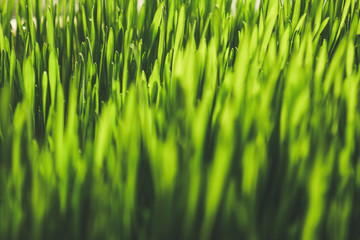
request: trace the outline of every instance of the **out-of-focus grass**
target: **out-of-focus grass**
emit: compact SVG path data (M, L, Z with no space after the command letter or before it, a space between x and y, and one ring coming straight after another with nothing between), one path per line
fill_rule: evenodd
M68 1L36 0L2 0L0 7L0 239L240 239L359 239L360 155L359 72L360 50L359 2L354 0L292 0L238 1L235 6L231 0L147 1L141 6L137 0L72 0ZM14 34L10 23L15 9L17 29Z

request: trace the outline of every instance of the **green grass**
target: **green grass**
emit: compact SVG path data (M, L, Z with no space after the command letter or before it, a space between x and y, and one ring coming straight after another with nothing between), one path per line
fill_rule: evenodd
M42 0L1 0L0 8L0 239L305 239L360 239L360 87L360 47L359 0L261 0L258 10L254 1L239 1L233 10L231 0L147 0L139 12L136 0L61 0L56 5L50 0L43 7ZM15 33L10 24L14 10L17 24Z

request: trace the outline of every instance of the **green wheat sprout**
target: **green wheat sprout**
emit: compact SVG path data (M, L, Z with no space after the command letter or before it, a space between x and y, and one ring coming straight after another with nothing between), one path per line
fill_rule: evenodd
M147 0L0 0L0 239L302 239L360 239L360 27L359 20L360 2L355 0Z

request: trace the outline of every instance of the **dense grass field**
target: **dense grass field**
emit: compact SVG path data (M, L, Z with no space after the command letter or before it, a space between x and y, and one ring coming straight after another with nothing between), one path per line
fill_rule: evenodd
M50 0L0 0L0 239L303 239L360 239L360 47L359 0L270 0L233 2L229 0L148 0L138 9L138 0L59 0L57 4ZM17 29L10 25L14 15Z

